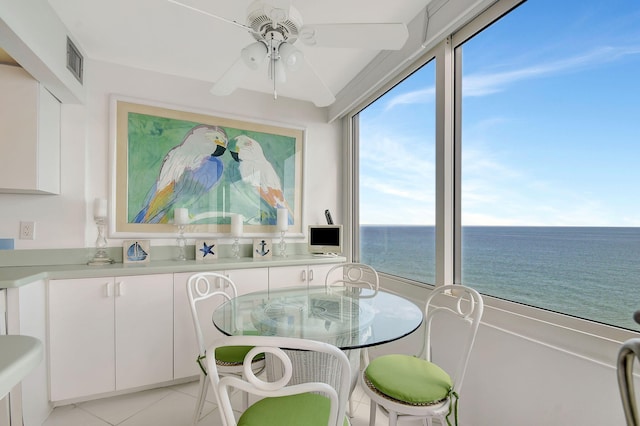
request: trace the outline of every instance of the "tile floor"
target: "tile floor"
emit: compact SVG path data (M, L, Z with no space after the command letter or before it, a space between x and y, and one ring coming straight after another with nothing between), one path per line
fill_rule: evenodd
M43 425L44 426L190 426L197 395L197 381L164 388L155 389L122 396L118 396L69 405L55 408ZM353 402L355 415L351 420L351 426L367 426L369 419L369 401L360 388L356 387L353 396ZM215 402L213 393L210 389L207 397L208 401L205 406L204 412L208 414L199 422L197 426L221 426L221 420ZM379 411L376 420L376 426L388 425L388 418ZM402 425L416 425L421 423L409 422L398 422Z

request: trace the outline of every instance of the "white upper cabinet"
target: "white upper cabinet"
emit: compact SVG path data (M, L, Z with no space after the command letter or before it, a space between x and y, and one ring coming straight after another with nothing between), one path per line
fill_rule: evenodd
M8 65L0 65L0 193L60 194L60 102L21 67Z

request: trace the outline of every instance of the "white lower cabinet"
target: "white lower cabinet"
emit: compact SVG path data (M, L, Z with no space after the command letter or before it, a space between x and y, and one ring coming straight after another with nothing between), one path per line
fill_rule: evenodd
M168 381L173 377L173 274L159 274L155 275L55 280L49 280L49 321L50 379L51 401L59 401Z
M115 278L95 278L89 279L49 280L49 318L50 380L51 400L56 401L115 390L115 327L113 290Z
M173 379L173 273L159 275L118 277L115 281L115 330L116 390L128 389L134 387L169 381Z
M187 295L186 285L189 278L194 273L175 273L174 278L174 373L175 379L190 377L200 373L196 361L198 354L198 348L195 336L194 327ZM217 271L229 277L236 285L239 295L261 290L267 290L269 274L267 268L252 268L248 269ZM209 327L203 327L203 333L208 343L223 335L212 325L211 314L220 300L213 298L211 308L207 310L206 301L202 302L200 323Z
M321 265L305 265L297 266L275 267L269 268L269 289L271 290L293 286L303 286L307 285L314 286L324 285L326 276L329 271L336 264L323 264Z
M199 371L196 361L198 351L186 288L187 280L194 272L132 276L50 280L48 284L50 379L50 396L52 401L62 401L156 384L198 375ZM236 285L239 294L290 286L311 285L323 285L328 272L335 264L265 267L217 271L229 276ZM211 325L204 330L207 343L222 335L211 323L211 313L218 302L214 300L211 309L202 309L201 324Z

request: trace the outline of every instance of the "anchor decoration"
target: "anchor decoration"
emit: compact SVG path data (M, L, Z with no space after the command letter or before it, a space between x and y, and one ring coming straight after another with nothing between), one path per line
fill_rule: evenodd
M264 239L260 238L258 239L254 239L254 251L253 258L272 258L272 253L271 246L272 244L270 239Z
M269 253L271 251L268 249L266 249L267 244L263 239L259 244L260 248L261 249L255 251L259 254L259 255L263 257Z

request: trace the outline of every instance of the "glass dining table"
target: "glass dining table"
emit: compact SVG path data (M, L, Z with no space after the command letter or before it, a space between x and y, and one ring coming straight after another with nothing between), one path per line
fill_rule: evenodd
M234 298L219 306L213 313L213 322L217 329L226 335L238 335L247 334L305 338L330 343L344 350L353 350L388 343L411 334L422 324L423 312L418 306L406 298L382 290L356 289L342 287L304 286L249 293Z
M419 328L423 320L423 312L416 304L405 298L382 290L354 289L342 287L306 286L256 292L241 295L222 304L213 313L213 322L217 329L226 335L262 335L303 338L330 343L345 351L351 363L352 392L356 384L360 365L361 349L394 341L412 333ZM326 382L334 387L341 372L333 369L322 356L295 351L287 351L294 364L293 383L312 379ZM269 381L282 376L281 364L272 362L267 357L266 370Z

